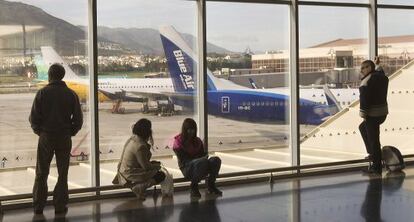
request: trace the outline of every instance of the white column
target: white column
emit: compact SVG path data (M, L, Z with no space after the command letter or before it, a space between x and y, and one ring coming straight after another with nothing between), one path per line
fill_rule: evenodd
M374 59L378 54L377 50L378 46L378 28L377 9L377 0L370 0L369 17L369 59Z
M205 143L206 146L208 143L208 133L207 126L208 126L206 109L207 95L205 90L206 78L207 73L206 72L205 56L206 38L206 20L205 22L206 16L205 11L206 13L206 0L198 0L197 3L197 49L198 57L197 75L197 97L198 101L196 106L198 111L198 133L200 137Z
M90 153L89 158L91 166L91 183L92 187L96 186L100 186L99 163L99 140L98 142L99 135L98 126L97 119L98 121L97 104L97 92L98 94L96 83L97 85L97 70L95 70L97 66L96 61L97 45L96 29L97 25L96 4L96 0L88 0L88 60L89 66L88 70L89 74L89 94L90 132Z

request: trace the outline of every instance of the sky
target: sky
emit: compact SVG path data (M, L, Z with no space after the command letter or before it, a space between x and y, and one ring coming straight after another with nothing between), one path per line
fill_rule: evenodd
M207 2L207 41L232 51L243 51L248 47L255 52L263 52L269 50L282 50L288 48L289 40L289 7L285 5ZM180 0L98 0L98 26L134 28L152 28L156 29L164 25L173 25L178 31L196 35L196 2ZM368 34L368 9L362 8L301 6L299 10L300 42L301 47L307 47L340 38L366 38ZM75 25L87 25L87 0L20 0L18 1L37 6L54 16L65 20ZM385 36L414 34L414 10L401 10L379 9L379 36ZM378 0L379 3L409 4L414 6L414 0ZM335 0L339 2L355 2L366 3L368 0Z

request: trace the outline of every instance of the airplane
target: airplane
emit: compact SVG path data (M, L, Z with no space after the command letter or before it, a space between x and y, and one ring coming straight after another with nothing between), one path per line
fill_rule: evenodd
M265 89L249 88L238 85L228 80L217 78L207 69L207 92L208 114L227 118L255 122L278 121L286 123L288 121L290 97L288 88L275 88ZM166 57L169 71L172 79L174 88L176 92L182 95L179 99L172 97L175 103L179 103L185 95L189 101L195 95L196 89L196 78L197 68L196 57L194 52L176 30L170 26L160 28L160 34ZM305 124L318 125L339 110L337 106L338 102L332 91L328 95L324 92L329 89L300 89L299 107L299 124ZM349 102L358 99L358 94L354 93L359 89L344 89L347 91L353 91L345 95Z
M114 105L112 112L115 113L124 113L125 110L122 106L122 102L148 102L148 98L155 100L162 98L166 95L174 92L171 79L169 78L110 78L98 78L98 102L112 101ZM69 87L77 93L80 98L80 100L86 102L88 98L88 94L89 79L78 76L51 46L41 47L41 56L35 57L35 62L38 73L36 80L43 82L38 86L43 86L49 78L47 72L51 64L58 63L60 64L65 68L66 72L64 79L63 79Z
M160 34L170 72L171 78L98 78L98 85L99 95L97 99L101 102L111 100L114 104L113 113L123 113L122 101L141 102L146 102L149 98L153 100L164 98L171 100L173 104L180 105L193 111L194 105L192 100L195 90L195 57L192 50L173 27L165 27L160 29ZM289 88L252 89L238 85L228 80L217 78L208 70L207 74L208 86L208 114L234 119L257 122L268 121L279 121L286 122L289 108ZM300 89L300 123L309 124L319 124L335 112L334 105L342 102L335 102L338 98L328 97L323 89ZM54 63L59 63L63 65L66 71L64 82L78 94L82 100L87 101L89 80L78 76L73 71L56 52L52 47L41 47L42 58L35 59L38 71L38 80L42 81L47 80L47 71L49 66ZM350 103L359 95L354 93L351 97L349 93L343 93L344 97L338 99ZM342 89L346 92L355 89Z

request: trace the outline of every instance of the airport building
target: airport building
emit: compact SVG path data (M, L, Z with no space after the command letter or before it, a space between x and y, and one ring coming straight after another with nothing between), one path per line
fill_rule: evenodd
M299 51L299 69L300 73L327 71L336 68L358 68L362 61L367 60L367 39L336 39L331 41L307 48L301 48ZM392 73L407 64L413 56L409 54L414 50L414 35L407 35L403 36L378 37L378 53L382 60L387 64L384 68L387 73ZM252 56L252 69L270 69L276 72L284 72L289 66L289 50L283 50L276 53L257 54Z
M414 161L414 64L414 3L410 0L196 0L112 1L106 0L70 1L0 0L0 221L229 221L280 221L284 222L317 221L385 221L406 222L414 219L413 165ZM79 95L84 125L71 141L68 181L69 204L67 212L55 212L54 188L59 182L58 162L53 157L47 179L48 187L46 205L41 212L33 208L33 185L39 170L39 136L35 134L28 119L37 93L49 83L48 69L55 62L65 67L65 85ZM401 152L402 160L383 151L383 172L365 172L372 163L360 131L361 123L372 124L372 117L360 118L361 61L380 57L379 65L389 80L387 94L388 115L378 130L381 146L395 147ZM144 182L142 196L136 196L129 185L114 184L126 142L133 136L133 125L142 117L152 122L153 141L148 141L151 159L161 162L163 171L172 176L159 184ZM179 164L177 145L186 118L193 118L197 124L197 135L206 154L215 165L221 159L216 185L224 193L211 192L211 175L203 176L198 186L202 197L194 196L194 183ZM214 63L214 70L224 70L229 73L218 78L207 68ZM246 62L251 56L251 67L238 69L232 66ZM195 163L189 170L202 169ZM164 193L173 188L172 196ZM233 55L223 60L221 55ZM247 48L248 54L240 55ZM213 170L211 165L203 169Z

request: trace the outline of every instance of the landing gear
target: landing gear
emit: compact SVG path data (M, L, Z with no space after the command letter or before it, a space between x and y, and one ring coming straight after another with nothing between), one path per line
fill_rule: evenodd
M121 99L117 99L117 100L113 102L113 106L111 112L115 114L123 114L125 113L125 109L126 108L122 107L122 101Z
M158 116L173 116L174 114L174 104L172 103L168 100L168 101L159 102L158 104L158 108L157 113L158 111Z
M148 100L147 100L143 102L142 111L144 114L149 113L149 109Z

